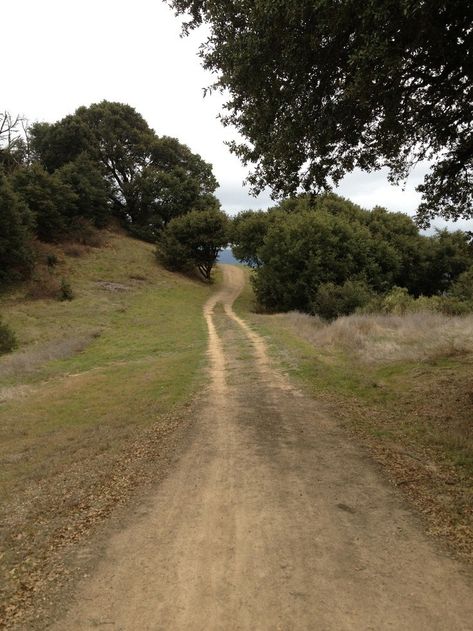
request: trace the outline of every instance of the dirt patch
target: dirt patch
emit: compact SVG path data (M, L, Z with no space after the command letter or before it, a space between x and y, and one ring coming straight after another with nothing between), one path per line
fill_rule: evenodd
M123 292L128 291L132 288L130 286L115 282L107 281L96 281L96 285L102 289L112 292Z

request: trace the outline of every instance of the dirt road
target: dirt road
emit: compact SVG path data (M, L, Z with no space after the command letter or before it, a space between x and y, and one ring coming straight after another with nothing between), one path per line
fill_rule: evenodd
M312 630L316 631L343 630L471 630L473 626L473 588L463 567L437 550L423 534L420 525L366 454L343 433L317 403L298 392L271 365L263 341L231 308L245 281L241 268L224 266L225 286L206 304L205 315L209 329L210 385L196 409L196 427L190 446L135 519L110 540L106 555L93 576L85 579L68 614L54 628L58 630L113 629L125 631L186 630Z

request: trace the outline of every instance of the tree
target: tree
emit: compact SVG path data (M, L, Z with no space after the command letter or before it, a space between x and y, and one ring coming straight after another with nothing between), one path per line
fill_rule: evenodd
M76 197L75 202L68 205L69 221L74 217L82 217L89 220L98 228L105 227L110 217L109 188L99 167L86 153L82 153L73 161L67 163L55 172L60 181L72 190Z
M313 299L320 285L324 283L342 284L348 280L366 280L372 288L379 291L388 284L383 267L386 251L383 245L374 240L366 227L323 211L310 211L288 214L271 223L262 246L258 251L261 263L254 276L254 286L257 299L261 306L271 311L279 310L286 311L295 309L306 312L311 312Z
M269 228L270 222L275 218L275 214L267 212L247 210L241 212L233 218L231 228L230 239L234 256L251 267L260 267L261 261L258 252L263 244L265 236Z
M26 163L29 157L29 145L28 124L25 118L18 116L13 116L6 111L0 114L0 166L5 173L10 173L20 166Z
M195 209L204 208L217 204L213 194L217 186L211 166L176 139L168 137L158 137L139 113L129 105L103 101L88 107L81 107L75 113L52 125L43 123L33 126L31 132L31 143L35 155L51 173L83 155L87 155L101 171L107 182L112 210L134 234L152 241L171 218Z
M473 67L470 59L473 46L473 4L462 0L382 0L360 3L353 0L285 0L229 1L207 0L168 0L176 12L190 16L185 32L206 22L210 27L210 35L200 50L204 66L219 76L213 87L230 94L223 123L234 125L247 142L232 144L232 150L254 169L249 179L256 192L268 184L277 196L295 193L299 188L318 192L335 184L347 173L358 167L368 172L387 165L393 182L405 178L412 166L421 160L432 160L431 169L419 188L423 195L416 219L425 227L437 213L447 219L473 216L473 121L471 104L473 100Z
M68 218L74 215L77 208L78 196L69 185L61 180L56 173L51 174L44 170L40 164L35 163L30 166L21 168L15 171L12 177L12 185L15 191L21 199L28 207L33 214L36 234L41 241L54 242L64 237L70 226Z
M31 228L32 218L27 208L13 190L7 178L0 168L0 288L8 283L20 280L28 276L33 266L33 256L31 246Z
M219 253L228 244L228 219L224 212L213 209L203 211L192 211L184 215L172 219L163 231L159 239L157 249L157 259L167 267L174 270L186 271L193 267L197 267L204 279L210 280L211 272Z
M427 259L426 272L424 281L425 289L422 293L428 295L447 292L451 286L461 274L468 270L473 263L473 249L466 234L460 231L450 232L446 230L442 230L436 232L429 240L429 245L426 257Z

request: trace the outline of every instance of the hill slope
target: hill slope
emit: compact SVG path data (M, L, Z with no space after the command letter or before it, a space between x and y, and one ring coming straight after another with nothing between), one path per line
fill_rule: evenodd
M65 572L64 557L71 541L79 539L129 495L132 488L156 473L160 460L166 460L166 441L172 444L174 431L179 428L179 408L199 385L206 346L206 331L201 309L212 288L164 270L155 263L153 246L109 232L106 246L100 249L65 248L72 256L50 246L45 254L54 254L60 263L51 271L42 271L56 278L66 277L76 297L71 301L27 298L32 288L26 285L0 299L0 311L5 321L13 327L21 343L17 352L0 358L0 459L3 467L0 482L2 575L0 579L3 615L11 619L34 599L38 602L45 580L52 585Z

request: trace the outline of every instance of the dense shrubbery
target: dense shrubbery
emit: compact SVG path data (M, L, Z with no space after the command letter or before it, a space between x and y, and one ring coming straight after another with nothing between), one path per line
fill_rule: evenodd
M135 236L154 242L170 221L191 211L218 210L219 204L213 194L217 186L211 166L174 138L157 136L140 114L128 105L104 101L81 109L54 124L37 123L25 132L19 121L4 113L0 117L0 150L0 287L26 277L33 269L32 242L36 239L46 242L77 242L87 245L101 245L96 229L104 227L115 217Z
M407 288L393 287L389 292L384 295L378 295L373 297L362 305L357 310L363 313L384 313L398 315L403 315L407 313L425 312L425 311L441 313L448 315L462 315L473 311L473 300L457 296L452 291L445 295L422 296L416 297L409 294Z
M354 281L348 280L339 286L332 283L324 283L319 286L312 302L312 312L326 319L331 320L344 315L348 315L370 303L370 301L373 297L373 292L365 281Z
M286 200L266 213L246 211L235 218L231 233L234 255L256 268L253 281L258 302L263 309L271 310L315 312L329 319L363 308L397 312L405 308L438 310L447 313L460 313L470 309L473 290L473 248L466 233L441 231L431 236L421 235L412 220L402 213L390 213L380 207L367 211L336 195L324 195L312 200L307 196Z

